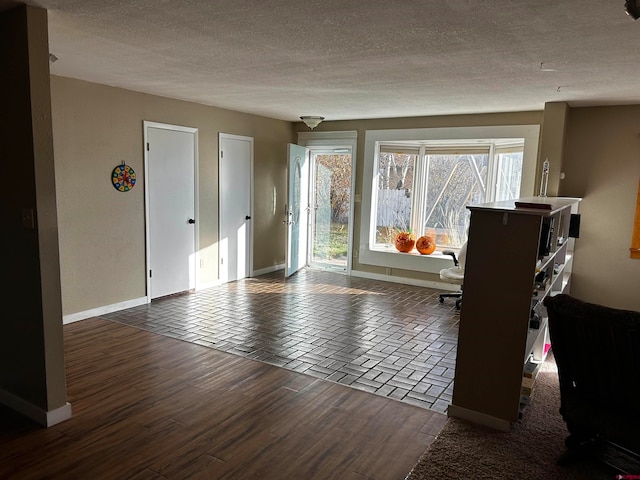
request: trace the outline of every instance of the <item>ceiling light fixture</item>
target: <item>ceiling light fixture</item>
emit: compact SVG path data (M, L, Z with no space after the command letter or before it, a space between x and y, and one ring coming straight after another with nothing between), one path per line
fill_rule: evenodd
M301 116L300 119L312 130L321 123L324 119L324 117L320 116Z
M640 16L640 0L625 0L625 11L633 20L637 20Z

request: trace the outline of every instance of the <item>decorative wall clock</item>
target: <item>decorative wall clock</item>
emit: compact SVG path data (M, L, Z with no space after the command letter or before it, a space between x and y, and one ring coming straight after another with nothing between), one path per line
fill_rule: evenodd
M134 169L122 162L122 164L115 167L112 173L112 182L115 189L121 192L126 192L132 189L136 182L136 175Z

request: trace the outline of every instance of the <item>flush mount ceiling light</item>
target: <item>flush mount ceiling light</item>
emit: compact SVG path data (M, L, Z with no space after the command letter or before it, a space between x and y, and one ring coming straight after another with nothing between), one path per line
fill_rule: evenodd
M324 117L320 116L301 116L300 119L312 130L321 123L324 119Z
M637 20L640 16L640 0L625 0L625 11L633 20Z

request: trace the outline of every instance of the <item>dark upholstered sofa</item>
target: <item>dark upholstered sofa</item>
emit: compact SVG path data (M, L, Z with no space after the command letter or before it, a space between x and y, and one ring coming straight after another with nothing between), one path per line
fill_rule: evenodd
M616 309L585 302L568 295L563 294L543 300L548 312L552 350L557 364L560 387L561 403L560 413L565 421L570 434L565 443L569 450L602 440L640 454L640 312Z

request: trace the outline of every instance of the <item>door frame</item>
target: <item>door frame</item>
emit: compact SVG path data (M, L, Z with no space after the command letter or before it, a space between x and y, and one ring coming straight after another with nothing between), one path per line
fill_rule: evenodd
M194 149L194 217L195 221L194 242L194 289L198 290L200 272L198 266L200 262L199 255L199 173L198 128L163 123L143 120L143 129L144 173L145 223L145 266L146 288L146 302L151 303L151 278L149 272L151 262L149 213L149 186L147 180L149 177L149 161L148 128L154 128L189 133L193 135Z
M251 219L248 223L248 256L247 260L248 264L248 278L255 277L254 266L254 224L255 220L254 215L254 138L252 137L219 132L218 137L218 280L221 281L220 274L220 247L222 228L222 205L220 193L220 183L222 179L220 177L220 163L222 159L222 138L241 141L248 141L250 145L249 180L249 201L250 215Z
M348 236L348 246L347 265L345 273L351 276L354 254L353 243L355 215L355 203L361 202L361 197L357 197L355 191L357 149L357 131L348 131L298 132L298 145L304 146L310 150L310 160L312 162L314 146L317 151L323 148L335 147L333 148L347 147L351 148L352 159L351 164L350 208L350 216ZM308 256L312 256L312 245L308 250ZM309 234L309 242L314 241ZM315 166L311 163L310 169ZM311 264L310 257L307 262Z

